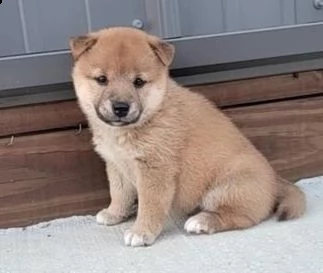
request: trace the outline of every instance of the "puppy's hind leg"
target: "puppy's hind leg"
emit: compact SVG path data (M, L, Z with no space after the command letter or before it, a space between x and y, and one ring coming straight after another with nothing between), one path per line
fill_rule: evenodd
M190 233L194 233L198 234L205 233L210 234L222 231L247 228L255 225L255 222L247 216L241 215L237 212L231 211L233 210L227 208L223 207L218 209L214 212L208 211L202 211L188 219L185 224L185 230Z
M254 176L250 171L247 175L235 175L224 179L220 185L216 186L207 193L202 202L202 211L191 217L185 222L185 230L190 233L212 233L230 230L243 229L250 227L257 224L268 217L272 212L274 204L274 200L271 177L260 177L255 172ZM265 182L260 179L266 179Z

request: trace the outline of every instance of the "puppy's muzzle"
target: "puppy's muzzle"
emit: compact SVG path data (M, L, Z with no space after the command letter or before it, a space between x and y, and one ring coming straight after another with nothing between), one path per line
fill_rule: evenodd
M140 116L141 111L137 104L133 102L119 101L109 101L111 100L101 103L95 107L96 112L99 119L108 124L112 126L123 126L137 122Z

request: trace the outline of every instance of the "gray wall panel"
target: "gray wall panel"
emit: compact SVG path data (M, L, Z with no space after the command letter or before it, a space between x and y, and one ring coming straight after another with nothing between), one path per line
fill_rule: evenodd
M71 54L66 52L55 52L49 53L31 54L9 58L0 58L0 90L5 90L10 89L53 84L71 81L71 77L72 59Z
M79 35L86 33L88 29L87 24L85 4L84 1L78 0L54 0L56 1L48 0L28 0L24 2L24 9L30 52L38 52L59 50L68 48L68 41L70 36Z
M323 7L319 9L316 9L313 4L314 0L296 0L296 17L297 23L305 23L323 21Z
M189 36L209 34L214 34L218 33L223 32L224 28L223 24L222 1L220 0L178 0L180 20L181 32L181 36Z
M215 35L174 39L171 42L176 46L176 53L174 62L171 68L178 69L200 66L205 66L219 64L226 64L270 58L283 57L294 55L323 52L323 35L318 35L318 33L323 33L323 23L317 23L293 27L238 33L233 33L226 35ZM62 52L55 52L48 54L32 54L25 56L13 58L0 58L0 95L2 89L9 93L9 89L37 86L51 84L63 83L71 80L70 76L71 68L71 57L69 52L64 51Z
M279 26L287 24L293 24L294 20L294 5L293 1L289 0L223 0L225 17L225 23L227 31L234 31L241 30L258 29L270 27Z
M181 37L181 31L179 9L179 2L182 0L144 0L145 4L146 14L146 19L147 23L144 29L150 33L157 36L164 38L172 38Z
M295 8L296 10L295 4L295 0L280 0L281 18L281 24L284 25L291 25L296 24L296 13Z
M119 25L130 26L135 18L142 20L145 25L144 29L166 38L172 38L171 42L176 46L176 55L172 68L187 71L197 66L212 66L218 64L217 69L227 68L227 71L208 70L206 77L210 80L226 80L235 78L260 75L268 73L269 64L265 63L262 72L255 67L233 68L239 72L230 71L230 64L251 62L268 58L305 56L323 52L323 9L315 10L312 0L66 0L4 0L0 8L0 98L6 98L13 106L17 100L10 98L21 95L19 90L25 89L24 100L31 103L33 96L46 99L61 98L66 95L56 95L50 91L45 95L34 92L33 86L53 85L70 82L71 56L67 50L69 37L105 27ZM292 62L284 66L284 71L299 71L303 69L315 69L322 68L322 54L319 58L301 62ZM208 81L203 75L181 76L182 82ZM271 65L270 73L280 73L276 65ZM302 23L321 21L322 23L295 25L296 21ZM18 55L26 51L33 54ZM230 78L233 72L234 77Z
M92 30L96 30L107 27L112 26L131 26L134 19L141 19L145 24L145 17L146 19L145 10L145 5L144 0L89 0L88 3L89 3L91 26Z
M6 56L11 55L20 54L25 52L23 36L21 25L20 12L19 14L18 0L7 0L2 3L0 7L0 56Z

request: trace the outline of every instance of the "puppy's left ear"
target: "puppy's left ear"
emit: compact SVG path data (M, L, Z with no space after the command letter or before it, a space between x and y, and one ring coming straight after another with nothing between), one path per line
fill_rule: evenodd
M172 45L154 36L150 36L149 39L149 44L153 51L162 63L167 67L172 63L174 56L175 51L175 47Z
M79 59L81 55L87 51L97 42L97 38L92 36L93 35L88 35L84 36L72 37L69 42L69 44L72 54L74 61L77 61Z

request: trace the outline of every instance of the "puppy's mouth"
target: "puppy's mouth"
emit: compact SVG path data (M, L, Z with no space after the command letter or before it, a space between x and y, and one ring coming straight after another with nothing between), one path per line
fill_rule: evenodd
M113 116L109 117L104 115L96 108L96 113L99 119L105 123L111 126L118 127L123 127L129 125L134 124L138 121L140 117L140 113L137 115L133 117L119 117Z
M120 120L113 121L109 120L103 120L103 121L111 126L118 127L123 127L129 125L134 124L138 121L139 117L134 120L129 121L125 121L120 119Z

